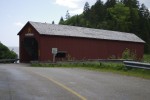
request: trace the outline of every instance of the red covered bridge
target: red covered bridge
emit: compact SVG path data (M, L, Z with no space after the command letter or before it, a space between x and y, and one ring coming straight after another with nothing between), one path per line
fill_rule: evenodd
M120 58L122 55L123 51L127 48L134 52L135 53L137 58L141 59L143 57L144 45L145 42L134 34L121 32L112 31L97 29L78 27L74 26L60 25L49 24L45 23L33 22L29 21L21 30L18 34L19 36L20 56L20 62L40 61L52 61L53 57L52 50L52 48L57 48L59 53L55 56L61 57L65 57L63 58L69 57L76 60L89 59L106 59L111 57Z

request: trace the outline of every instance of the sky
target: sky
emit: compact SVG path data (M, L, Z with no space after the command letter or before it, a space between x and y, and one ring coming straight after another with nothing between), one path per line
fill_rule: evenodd
M52 23L52 21L54 21L56 25L58 23L61 17L65 17L67 10L68 10L71 16L78 14L80 14L83 12L83 8L85 4L85 2L87 2L91 5L90 6L94 4L97 1L95 0L0 0L0 42L7 46L12 47L18 47L19 45L19 36L17 35L18 33L28 21L41 22ZM144 3L150 10L150 0L139 0L141 5L141 3ZM101 0L105 2L107 0Z

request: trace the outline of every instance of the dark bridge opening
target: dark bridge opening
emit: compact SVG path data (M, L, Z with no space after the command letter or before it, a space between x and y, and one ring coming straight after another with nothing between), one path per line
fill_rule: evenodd
M58 51L56 55L55 56L58 61L62 61L66 59L67 53L68 52L62 51Z
M38 60L38 43L36 39L31 37L26 37L28 38L24 38L24 47L30 57L30 60Z
M67 52L63 51L58 51L57 55L56 53L56 58L66 58L66 56Z

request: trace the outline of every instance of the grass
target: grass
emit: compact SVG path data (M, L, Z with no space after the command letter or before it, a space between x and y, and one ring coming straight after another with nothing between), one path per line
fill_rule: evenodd
M143 61L147 63L150 63L150 54L145 54L143 58Z
M63 68L61 67L66 68L78 68L82 69L95 71L102 72L108 72L115 73L123 75L132 76L139 77L147 79L150 79L150 70L141 69L131 68L126 68L123 63L110 63L106 62L108 63L94 62L82 62L78 63L59 63L55 64L45 63L35 63L31 65L33 66L48 67L59 67Z

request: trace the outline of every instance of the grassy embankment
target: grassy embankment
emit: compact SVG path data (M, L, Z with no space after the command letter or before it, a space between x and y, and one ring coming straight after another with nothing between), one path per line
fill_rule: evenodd
M149 54L145 54L143 58L143 61L147 63L150 63L150 54L148 55Z
M95 71L102 72L108 72L120 74L125 75L139 77L143 78L150 79L150 70L141 69L131 68L126 68L123 63L110 63L94 62L81 62L79 63L64 63L52 64L44 63L46 64L42 64L36 63L31 65L33 66L48 67L56 67L71 68L78 68L82 69ZM144 55L144 57L143 61L146 62L150 62L150 55Z

